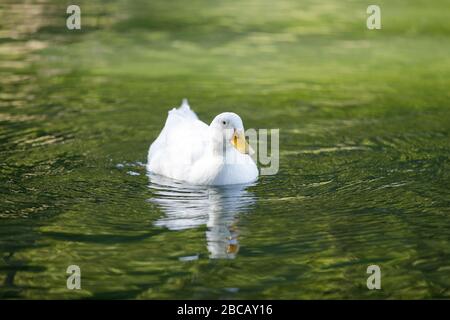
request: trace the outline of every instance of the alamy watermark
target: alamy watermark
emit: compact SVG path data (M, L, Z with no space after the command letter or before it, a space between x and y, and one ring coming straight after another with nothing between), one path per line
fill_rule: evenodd
M380 29L381 29L381 10L379 6L377 5L369 5L367 8L366 13L369 14L366 21L366 25L369 30Z
M377 290L381 289L381 270L379 266L377 265L371 265L367 267L367 274L371 274L367 279L367 280L366 284L368 289L371 290L377 289Z
M67 7L66 12L69 15L66 20L66 25L69 30L81 30L81 10L80 6L72 4ZM366 20L366 25L369 30L377 30L381 29L381 10L379 5L372 4L367 7L366 12L369 15Z
M69 30L80 30L81 28L81 10L79 6L77 5L69 5L67 8L66 13L71 15L66 19L66 25Z
M245 134L249 140L249 144L255 152L251 156L260 166L260 175L274 175L278 173L279 167L279 156L280 152L279 141L279 129L246 129ZM270 145L270 154L268 151ZM270 144L269 141L269 135L270 137Z
M67 289L72 290L77 289L77 290L81 289L81 270L79 266L77 265L71 265L67 267L66 273L71 275L67 278L67 281L66 283Z

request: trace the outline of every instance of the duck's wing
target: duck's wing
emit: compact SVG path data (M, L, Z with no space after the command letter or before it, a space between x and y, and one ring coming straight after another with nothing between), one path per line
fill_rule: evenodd
M191 110L186 100L183 100L182 106L172 109L169 113L164 127L160 134L150 147L148 157L148 169L153 172L178 179L189 169L189 167L203 155L208 141L208 125L198 119L197 115Z

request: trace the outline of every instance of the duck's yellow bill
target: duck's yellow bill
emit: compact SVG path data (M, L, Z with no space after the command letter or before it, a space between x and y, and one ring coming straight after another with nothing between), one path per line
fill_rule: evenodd
M237 131L235 131L232 138L231 142L234 147L240 152L244 154L250 154L250 155L254 154L254 150L252 148L247 142L245 139L245 137L244 133Z

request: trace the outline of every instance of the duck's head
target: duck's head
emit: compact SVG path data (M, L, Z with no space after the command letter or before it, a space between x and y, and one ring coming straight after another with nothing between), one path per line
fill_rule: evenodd
M230 112L225 112L216 116L211 123L210 127L212 130L213 137L216 141L220 141L219 140L227 146L230 145L232 146L242 153L247 154L252 154L253 152L252 148L248 144L245 139L245 135L243 123L241 119L237 114Z

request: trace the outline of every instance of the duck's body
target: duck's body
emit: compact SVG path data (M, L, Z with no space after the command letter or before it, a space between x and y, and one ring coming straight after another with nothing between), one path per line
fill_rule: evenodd
M241 152L249 152L244 146L242 120L235 113L222 113L215 118L210 126L199 120L195 113L191 110L185 99L181 107L170 111L164 127L157 139L152 144L149 150L147 168L150 172L174 179L185 181L191 184L204 185L220 185L249 183L255 181L258 176L258 171L255 163L249 155Z

